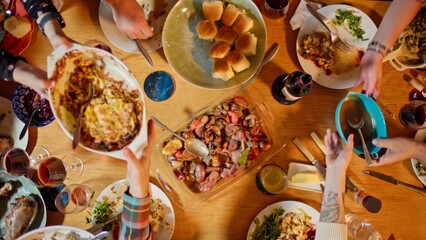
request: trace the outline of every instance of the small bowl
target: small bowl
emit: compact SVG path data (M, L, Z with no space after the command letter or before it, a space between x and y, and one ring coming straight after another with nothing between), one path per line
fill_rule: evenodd
M12 103L12 107L16 116L21 120L24 124L28 122L30 116L34 109L33 102L38 93L34 90L26 86L21 84L15 90L13 94ZM31 127L40 127L45 126L51 123L55 118L51 110L50 104L48 99L41 97L41 102L42 106L39 111L36 111L30 124Z
M349 102L354 101L360 107L363 109L364 119L365 123L363 129L364 138L369 152L373 159L378 159L385 153L386 149L378 147L372 144L372 139L377 138L387 138L387 131L384 117L380 108L373 99L359 93L349 92L345 98L340 101L336 109L335 116L335 122L337 130L342 140L347 144L347 138L350 134L354 134L354 140L355 142L353 151L362 158L364 158L364 152L360 141L360 137L358 131L351 128L346 121L345 113L351 114L348 106ZM354 102L350 103L354 105Z

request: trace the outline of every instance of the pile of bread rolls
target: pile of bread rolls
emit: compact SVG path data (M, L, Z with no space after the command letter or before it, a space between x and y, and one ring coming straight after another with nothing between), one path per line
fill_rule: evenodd
M253 20L246 14L245 10L241 10L231 3L225 4L220 0L205 0L202 5L203 12L205 19L199 22L197 26L198 37L205 40L214 41L214 43L210 50L210 56L214 62L213 70L212 74L214 78L218 78L227 81L235 76L234 71L238 73L247 69L251 66L247 57L255 55L257 47L257 37L253 34L249 32L253 25Z

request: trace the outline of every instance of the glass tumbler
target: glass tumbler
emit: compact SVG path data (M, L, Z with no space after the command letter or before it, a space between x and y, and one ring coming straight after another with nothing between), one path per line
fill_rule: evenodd
M399 115L400 122L406 127L416 130L426 128L426 103L425 101L415 100L416 101L411 101L403 106L400 110Z
M90 205L91 200L93 191L87 186L82 184L74 184L67 186L59 192L55 199L55 205L58 211L65 214L78 213L82 211Z
M18 148L10 148L0 152L0 157L1 169L14 176L19 176L27 174L30 164L30 158L28 154L25 150Z

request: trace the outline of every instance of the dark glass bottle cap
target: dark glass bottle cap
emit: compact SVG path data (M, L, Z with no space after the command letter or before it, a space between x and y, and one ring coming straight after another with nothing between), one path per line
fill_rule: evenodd
M157 71L148 75L144 83L144 89L145 93L150 99L154 101L159 102L166 100L173 94L175 87L175 86L174 82L172 78L167 72L161 71Z
M374 213L378 213L380 211L382 204L382 202L378 199L372 196L367 196L363 201L363 205L369 212Z

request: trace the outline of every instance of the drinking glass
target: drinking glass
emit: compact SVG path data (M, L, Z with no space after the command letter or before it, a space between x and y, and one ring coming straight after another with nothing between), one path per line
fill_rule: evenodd
M287 187L288 182L287 181L287 176L284 170L280 167L276 165L272 164L267 164L260 169L256 175L256 184L260 191L268 195L274 195L282 193Z
M46 158L41 161L33 168L29 171L27 177L31 179L38 187L55 187L63 183L65 179L74 179L78 178L81 174L83 170L83 162L78 156L74 155L67 155L61 159L54 157L50 157Z
M112 54L118 58L126 65L126 60L125 56L121 53L116 51L113 51L109 45L99 40L95 39L91 39L82 44L89 47L92 47L104 50Z
M72 184L67 186L59 192L55 199L55 205L58 211L65 214L78 213L82 211L90 205L91 200L93 191L89 187L85 185L79 184Z
M41 161L46 158L50 157L51 155L47 148L42 146L36 145L30 155L30 160L31 166L34 166Z
M426 102L424 101L414 100L416 101L411 101L403 106L400 110L399 114L399 118L401 122L404 126L412 129L415 130L426 128Z
M25 175L27 172L29 168L30 164L30 158L26 151L22 149L18 148L11 148L6 150L5 150L0 153L0 157L1 169L14 176L18 176Z

